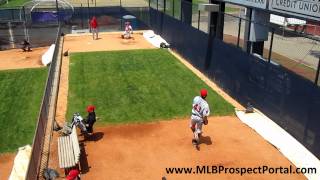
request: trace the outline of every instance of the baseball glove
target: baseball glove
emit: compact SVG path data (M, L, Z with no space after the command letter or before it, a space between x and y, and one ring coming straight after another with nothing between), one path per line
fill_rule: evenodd
M208 124L208 120L206 118L204 121L203 119L203 124L206 125Z

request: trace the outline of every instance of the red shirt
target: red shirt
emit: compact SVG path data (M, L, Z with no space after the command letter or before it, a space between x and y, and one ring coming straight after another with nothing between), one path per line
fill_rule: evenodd
M96 18L93 18L90 23L91 28L97 28L98 25L97 22Z

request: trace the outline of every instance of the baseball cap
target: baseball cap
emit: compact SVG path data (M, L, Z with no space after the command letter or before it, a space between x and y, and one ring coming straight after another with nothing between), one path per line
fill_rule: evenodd
M205 89L201 89L200 93L201 95L201 97L206 97L207 95L207 90Z
M76 176L77 178L79 174L79 170L74 169L72 170L71 170L66 178L68 180L75 180Z
M88 105L87 108L87 112L91 112L95 110L95 106L93 105Z

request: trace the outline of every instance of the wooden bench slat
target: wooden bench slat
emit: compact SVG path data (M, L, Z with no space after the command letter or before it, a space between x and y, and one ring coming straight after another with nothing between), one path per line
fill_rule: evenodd
M65 137L62 137L61 140L62 145L61 143L62 158L62 167L66 166L65 165Z
M74 166L79 162L80 156L80 149L77 135L76 128L75 126L74 126L70 135L66 136L62 136L58 138L58 148L59 164L60 168L69 168Z
M79 162L80 152L80 148L78 139L76 131L76 129L73 129L73 131L71 135L72 141L71 141L73 144L73 151L75 159L75 163L78 163Z
M72 151L73 147L72 149L71 137L70 136L66 136L68 137L67 144L68 152L67 150L67 154L68 164L67 162L68 167L72 167L74 163L73 150Z
M61 155L62 157L62 152L60 146L61 148L61 138L58 138L58 153L59 163L59 167L62 167L62 160Z
M62 139L64 139L63 150L64 148L64 157L63 155L64 161L64 168L68 166L69 161L68 156L68 143L67 145L68 141L68 138L67 140L68 136L66 136Z

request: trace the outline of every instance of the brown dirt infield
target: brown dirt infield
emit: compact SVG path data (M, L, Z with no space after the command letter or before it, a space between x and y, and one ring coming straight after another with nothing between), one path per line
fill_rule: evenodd
M285 175L275 174L243 175L243 176L232 174L177 174L167 174L165 168L174 167L218 166L221 165L225 167L256 167L260 166L279 167L288 167L292 164L276 149L235 117L210 117L208 126L204 126L204 132L199 152L194 148L191 143L192 134L188 126L190 121L187 119L180 119L169 121L162 121L144 124L118 125L113 125L102 127L96 127L94 137L84 143L86 157L82 160L83 170L82 179L106 179L110 180L117 179L161 179L164 175L168 180L209 179L291 179L306 179L301 175Z
M99 35L99 39L97 40L93 40L91 34L75 35L70 34L65 37L64 47L64 51L68 50L71 52L78 52L99 51L122 50L138 49L142 49L155 48L151 44L146 41L142 35L142 32L137 32L133 34L133 39L122 39L121 37L121 33L113 32L115 33L100 33Z
M0 180L4 180L8 179L9 176L11 172L13 166L13 162L16 154L14 153L6 153L4 154L0 154Z
M47 51L49 47L41 47L37 48L33 48L31 52L24 52L20 49L14 49L10 50L0 51L0 70L14 69L31 68L43 67L41 60L42 55Z

